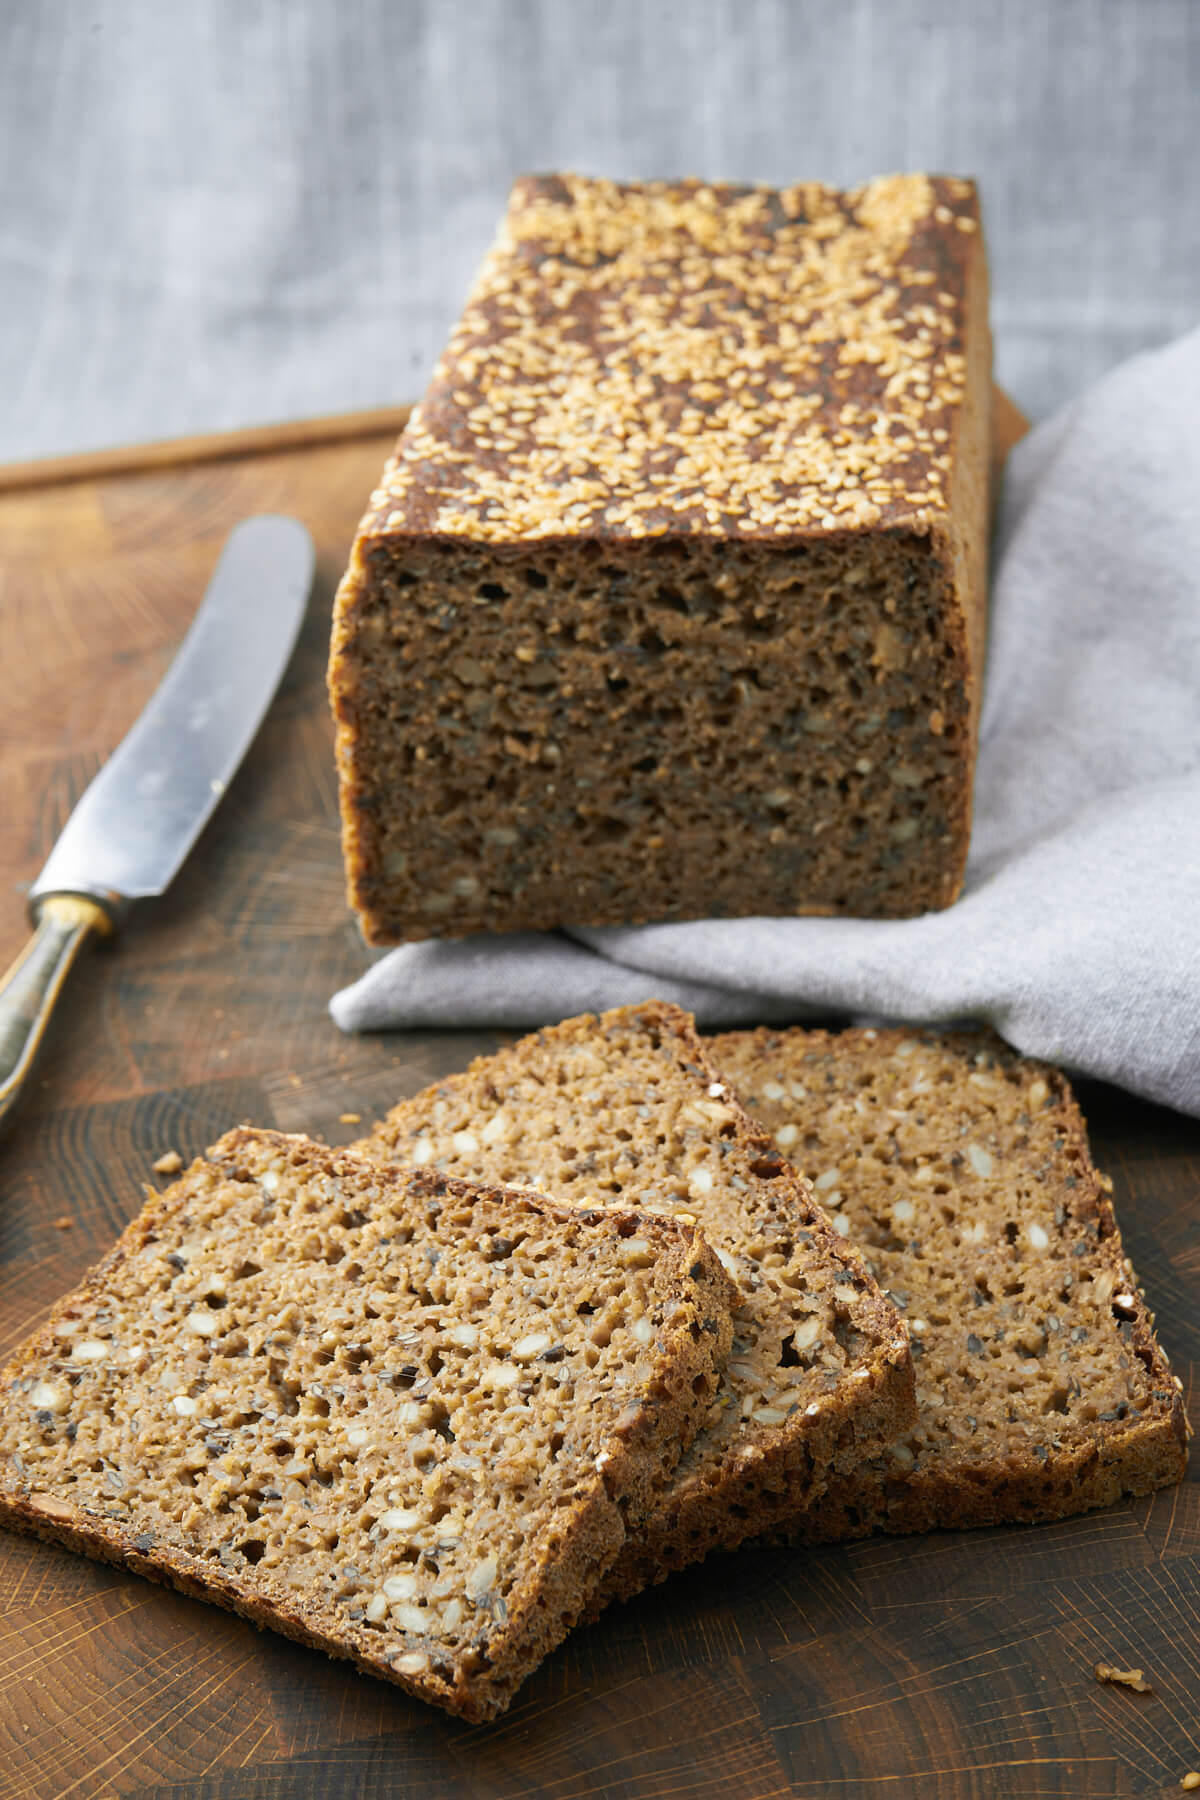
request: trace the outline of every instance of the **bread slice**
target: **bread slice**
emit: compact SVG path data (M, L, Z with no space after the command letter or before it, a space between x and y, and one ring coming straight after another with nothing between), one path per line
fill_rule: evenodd
M728 1277L691 1227L629 1211L563 1207L536 1195L471 1187L436 1171L394 1171L295 1137L243 1129L231 1132L131 1224L112 1252L55 1310L0 1375L0 1520L220 1603L477 1722L502 1710L525 1675L568 1632L710 1405L730 1339Z
M699 1224L740 1288L730 1360L702 1431L639 1534L625 1545L608 1576L603 1597L625 1597L719 1547L727 1548L802 1513L830 1476L900 1435L915 1419L908 1344L895 1307L881 1297L856 1251L834 1233L807 1185L734 1101L711 1067L688 1014L656 1002L572 1020L525 1038L394 1108L361 1147L368 1153L481 1180L535 1185L565 1200L583 1196Z
M1185 1470L1187 1432L1181 1396L1122 1245L1106 1180L1091 1163L1083 1118L1063 1075L1051 1067L1023 1059L992 1035L860 1030L843 1033L762 1030L711 1039L710 1052L745 1104L787 1154L812 1173L822 1198L906 1318L916 1362L919 1424L901 1443L834 1480L803 1522L800 1535L813 1542L848 1539L877 1530L896 1532L1062 1518L1180 1480Z
M519 179L496 244L424 395L370 499L335 608L328 686L337 723L343 841L350 898L372 943L541 927L752 914L914 915L955 899L965 868L985 637L990 367L986 260L975 185L950 176L892 175L843 192L810 181L778 190L686 181L621 184L566 174Z

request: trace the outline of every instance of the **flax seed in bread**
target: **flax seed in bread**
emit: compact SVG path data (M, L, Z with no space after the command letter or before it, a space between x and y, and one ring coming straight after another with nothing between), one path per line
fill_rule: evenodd
M336 606L330 671L349 896L372 943L560 925L754 914L909 915L951 903L960 889L967 844L984 638L990 378L986 272L976 192L968 180L904 174L841 193L812 182L778 190L683 182L622 185L570 176L523 179L461 321L370 502Z
M691 1227L631 1212L562 1207L543 1197L467 1186L435 1171L403 1172L277 1133L234 1130L143 1210L113 1250L19 1351L0 1377L0 1520L225 1605L476 1721L500 1712L525 1674L567 1633L711 1404L730 1335L728 1278Z
M712 1058L779 1147L813 1175L823 1200L905 1316L916 1361L919 1421L915 1430L883 1455L834 1480L803 1522L800 1535L811 1541L841 1540L877 1530L899 1532L1066 1517L1180 1480L1186 1464L1186 1426L1181 1398L1120 1239L1108 1181L1092 1165L1083 1118L1063 1075L1051 1067L1023 1059L991 1035L859 1030L840 1033L763 1030L710 1039Z
M740 1288L730 1359L705 1425L638 1535L625 1546L604 1583L603 1598L624 1597L709 1553L799 1516L830 1476L900 1435L914 1420L908 1346L896 1312L866 1273L857 1252L836 1235L803 1181L736 1104L709 1063L689 1017L673 1006L654 1002L572 1020L530 1036L395 1107L360 1148L366 1153L487 1182L532 1184L565 1200L585 1196L697 1223Z

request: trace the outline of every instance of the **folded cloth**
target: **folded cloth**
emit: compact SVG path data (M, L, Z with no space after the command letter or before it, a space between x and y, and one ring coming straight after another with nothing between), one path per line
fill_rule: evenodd
M752 918L422 943L395 949L331 1002L341 1028L538 1025L576 1012L662 995L711 1025L845 1012L916 1022L971 1018L989 1021L1013 1046L1200 1115L1200 331L1124 364L1023 440L1010 458L1000 519L971 852L963 898L948 910L905 921Z

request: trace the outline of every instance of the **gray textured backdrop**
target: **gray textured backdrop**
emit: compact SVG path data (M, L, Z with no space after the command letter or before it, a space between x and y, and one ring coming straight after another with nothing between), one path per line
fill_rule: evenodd
M899 167L975 173L983 187L993 265L999 377L1037 415L1131 350L1170 338L1200 317L1200 213L1196 176L1200 120L1200 5L1188 0L508 0L0 0L0 460L397 401L417 394L485 247L515 171L560 166L619 176L689 173L780 182L815 176L843 184Z

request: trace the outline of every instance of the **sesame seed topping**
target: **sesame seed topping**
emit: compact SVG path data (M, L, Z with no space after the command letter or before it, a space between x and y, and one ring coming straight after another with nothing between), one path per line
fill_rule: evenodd
M843 193L813 183L781 190L661 182L626 186L568 175L518 181L503 228L433 378L373 496L367 531L510 542L564 536L775 536L867 530L885 520L925 529L948 509L938 447L951 444L964 389L965 272L977 219L970 183L902 174Z

